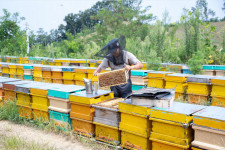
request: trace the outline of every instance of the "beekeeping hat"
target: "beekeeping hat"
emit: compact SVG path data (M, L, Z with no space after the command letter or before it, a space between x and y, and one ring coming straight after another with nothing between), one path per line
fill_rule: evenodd
M100 57L104 57L108 56L108 55L113 53L117 51L117 48L120 48L120 51L125 50L126 46L126 41L124 36L119 37L121 38L116 38L112 40L103 47L99 52L95 54L95 56Z

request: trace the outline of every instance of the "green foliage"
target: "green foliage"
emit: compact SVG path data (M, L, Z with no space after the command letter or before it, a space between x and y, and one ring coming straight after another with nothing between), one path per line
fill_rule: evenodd
M201 72L202 66L204 63L204 53L203 55L202 51L200 51L196 52L195 54L193 54L192 58L188 60L188 63L187 63L190 69L193 74L200 74Z
M19 14L17 13L11 14L5 9L3 9L4 17L3 15L0 19L0 46L1 54L8 55L21 56L25 56L26 54L26 48L27 44L26 41L27 35L26 37L26 32L21 30L18 24L21 21L25 19L23 17L19 17Z

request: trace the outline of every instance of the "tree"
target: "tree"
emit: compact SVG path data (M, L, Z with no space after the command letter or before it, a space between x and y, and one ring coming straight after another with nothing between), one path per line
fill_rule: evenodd
M1 54L5 55L24 56L26 55L26 44L27 46L26 40L27 36L25 31L21 30L19 26L20 21L22 21L26 18L19 16L19 13L12 13L14 14L9 13L6 9L3 9L4 16L0 17L0 44Z
M208 9L208 5L207 0L197 0L196 3L196 7L191 9L193 10L193 12L197 9L199 10L202 15L202 21L207 22L205 21L209 21L209 18L210 16L213 17L215 16L215 11L214 11L210 9Z

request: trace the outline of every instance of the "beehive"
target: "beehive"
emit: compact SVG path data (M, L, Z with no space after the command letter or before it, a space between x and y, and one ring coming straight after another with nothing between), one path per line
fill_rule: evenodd
M188 87L187 91L188 97L188 101L192 103L203 104L208 102L208 98L210 95L212 86L211 85L211 80L212 76L198 75L193 76L187 77L187 81Z
M204 149L222 149L224 148L225 132L225 108L213 106L210 106L200 111L193 114L193 124L194 122L193 128L195 131L195 139L192 143L192 144L194 147L198 147Z
M196 112L205 108L207 106L203 106L191 104L182 103L174 102L173 106L169 108L164 109L155 107L151 109L150 114L150 119L152 122L152 131L150 136L150 140L153 141L152 146L153 147L159 147L159 146L163 149L165 149L169 147L173 147L173 149L189 149L192 141L194 137L193 131L190 125L193 119L192 114Z
M152 72L148 72L147 77L148 75L148 87L163 88L165 87L165 76L168 74L172 74L172 72L156 71L154 72L150 71Z
M134 149L143 149L147 150L151 149L151 143L148 139L150 134L151 128L151 121L149 121L149 119L150 107L139 106L131 104L131 100L127 100L119 103L119 111L121 114L121 121L119 125L119 129L121 130L121 145L123 148Z
M93 136L95 132L94 131L95 127L93 123L94 112L94 108L91 105L105 100L112 99L114 96L112 92L110 91L99 90L97 94L86 94L86 91L77 92L69 95L69 100L71 105L71 109L70 116L72 120L73 127L73 131L76 133L84 134L86 136Z
M118 107L118 103L124 100L121 98L114 98L116 99L112 99L101 102L94 105L93 106L95 109L95 116L93 122L95 125L95 131L96 135L95 137L96 139L107 143L112 143L110 144L116 145L120 144L121 135L120 134L119 127L120 117Z

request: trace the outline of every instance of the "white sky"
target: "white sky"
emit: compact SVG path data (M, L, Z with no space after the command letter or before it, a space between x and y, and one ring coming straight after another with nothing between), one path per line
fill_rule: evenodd
M49 31L52 29L57 29L60 24L64 23L63 19L67 14L72 13L77 13L84 10L89 8L95 4L98 0L0 0L0 16L4 15L2 9L7 9L11 13L19 12L20 16L27 18L23 23L22 27L25 28L24 24L27 23L30 29L36 32L39 28L43 28L45 31ZM171 19L171 22L175 22L179 20L182 13L182 10L184 7L188 9L195 6L196 0L143 0L142 6L153 6L150 10L151 13L161 19L164 11L167 10ZM207 0L208 3L208 7L216 12L216 16L222 19L225 15L221 8L222 8L223 0Z

